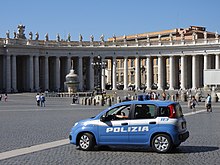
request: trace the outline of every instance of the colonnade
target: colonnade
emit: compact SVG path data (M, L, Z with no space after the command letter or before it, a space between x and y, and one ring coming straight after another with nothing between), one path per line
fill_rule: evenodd
M123 59L124 64L123 67L123 80L124 90L128 90L129 81L128 77L130 69L128 62L130 58L135 60L135 71L134 69L135 77L135 89L141 89L141 60L146 60L144 67L146 70L144 73L146 77L146 88L150 90L154 82L157 84L159 90L166 89L166 85L169 81L169 90L178 89L196 89L204 86L203 79L203 71L207 69L220 69L220 59L219 54L208 54L192 55L188 54L182 55L160 55L156 56L144 55L138 55L130 56L126 55L118 57L115 55L101 56L102 61L107 60L111 60L111 64L110 68L102 68L101 75L101 88L104 89L107 79L111 79L112 90L117 90L117 84L118 84L116 75L118 71L117 64L117 59ZM95 85L95 80L94 69L91 64L96 56L51 56L47 55L43 56L37 55L8 55L8 54L0 59L3 66L1 77L0 89L6 89L7 92L28 91L51 90L63 90L64 88L65 76L68 74L71 67L71 61L73 61L75 73L78 74L79 82L79 91L89 90L93 90ZM109 69L111 73L111 77L106 76L106 70ZM157 74L157 81L155 82L154 75ZM152 63L156 58L157 64ZM156 64L157 70L154 69Z

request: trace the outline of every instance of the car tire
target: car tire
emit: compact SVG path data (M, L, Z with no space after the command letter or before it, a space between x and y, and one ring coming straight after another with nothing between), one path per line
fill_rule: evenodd
M94 148L95 144L94 136L92 134L88 133L84 133L80 135L78 143L79 149L86 151L92 150Z
M169 136L165 134L157 134L159 135L155 135L153 138L151 144L152 142L152 149L157 152L160 153L165 153L170 151L171 150L173 145L172 146L172 141L170 137L171 136Z

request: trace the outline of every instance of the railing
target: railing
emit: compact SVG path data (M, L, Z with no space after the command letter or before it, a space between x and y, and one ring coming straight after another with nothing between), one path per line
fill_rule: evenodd
M211 44L218 44L219 42L219 38L211 38L206 40L204 39L199 39L193 40L187 39L182 41L180 40L166 41L168 40L162 41L155 40L153 41L115 41L117 42L107 41L102 42L100 41L93 41L95 42L85 41L80 42L78 41L69 41L71 42L65 41L59 41L51 40L47 41L41 40L36 40L16 39L6 39L0 38L0 44L3 45L3 44L10 45L24 45L35 46L54 47L145 47L164 46L169 46L182 45Z

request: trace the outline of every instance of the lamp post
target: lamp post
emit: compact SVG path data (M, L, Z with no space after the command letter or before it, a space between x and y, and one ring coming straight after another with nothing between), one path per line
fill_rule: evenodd
M97 94L101 94L103 90L104 88L105 90L105 69L107 65L107 62L103 61L102 60L100 55L96 56L98 57L94 57L94 59L92 63L90 64L92 65L94 69L95 79L95 88L97 92Z

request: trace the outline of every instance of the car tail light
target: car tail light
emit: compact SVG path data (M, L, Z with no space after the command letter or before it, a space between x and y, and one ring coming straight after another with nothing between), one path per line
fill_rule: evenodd
M169 118L176 118L176 112L173 105L169 105L168 107L170 110Z

